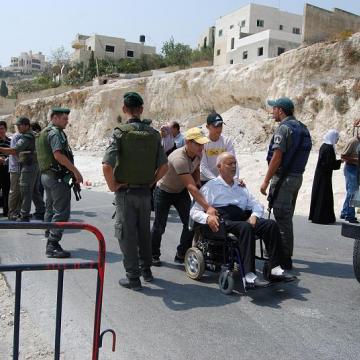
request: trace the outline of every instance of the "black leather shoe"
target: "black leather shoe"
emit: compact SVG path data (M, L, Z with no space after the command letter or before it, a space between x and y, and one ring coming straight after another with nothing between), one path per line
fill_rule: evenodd
M355 218L351 219L346 219L346 221L348 221L350 223L354 223L358 224L360 222Z
M21 216L15 221L20 222L30 222L30 217L26 216Z
M151 282L155 279L154 278L150 269L145 269L147 270L142 270L142 275L145 282Z
M162 264L159 257L155 256L153 256L152 259L152 266L158 267L162 266Z
M287 270L292 270L293 266L292 263L292 259L290 258L288 258L284 260L281 265L282 269Z
M269 275L269 279L267 279L271 282L290 282L295 280L298 278L295 276L284 273L281 275Z
M142 290L143 289L139 278L127 279L129 278L119 279L119 285L125 288L130 289L136 291Z
M185 263L184 262L184 257L182 257L177 254L176 254L174 258L174 262L181 264Z
M254 281L250 283L246 282L246 288L248 289L263 288L268 287L270 283L269 282L265 280L261 280L261 279L257 277Z
M49 258L67 258L71 257L71 253L63 249L62 248L58 242L52 242L48 241L46 249L46 256Z

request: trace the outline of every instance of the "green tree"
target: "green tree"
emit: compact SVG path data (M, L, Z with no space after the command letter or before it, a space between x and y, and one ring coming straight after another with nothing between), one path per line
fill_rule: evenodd
M202 47L200 50L196 49L192 51L191 57L191 61L192 63L200 61L209 61L213 62L213 58L214 52L213 48L209 47Z
M167 65L178 65L183 68L190 65L192 51L189 45L187 45L180 43L175 43L174 39L172 36L169 41L167 41L163 44L161 52L164 54L164 58Z
M94 51L91 51L90 58L89 57L88 67L86 73L87 80L92 80L96 75L97 74L96 63L94 55Z
M0 96L5 97L9 96L8 95L8 89L5 81L3 80L1 81L0 90Z

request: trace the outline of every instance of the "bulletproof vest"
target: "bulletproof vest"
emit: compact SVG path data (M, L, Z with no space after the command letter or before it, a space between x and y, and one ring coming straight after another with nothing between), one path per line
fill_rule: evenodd
M115 168L114 169L114 176L117 182L138 185L146 185L151 184L154 180L155 173L157 166L157 155L160 136L158 132L144 122L145 121L121 125L116 129L120 130L120 135L116 140L118 143L118 151ZM116 130L114 134L116 135Z
M312 143L310 134L306 126L302 123L298 121L290 121L296 118L291 117L280 124L287 126L291 129L292 146L283 154L282 161L280 167L281 171L288 173L303 174L306 165L309 157L310 151L312 147ZM269 164L274 152L273 148L274 140L274 136L273 136L268 149L267 160Z
M35 137L34 133L30 131L31 132L24 133L20 136L30 140L30 144L28 149L20 152L18 156L20 165L23 166L30 166L37 162L36 156L35 145Z
M43 172L51 169L55 171L60 171L61 166L55 159L50 145L48 139L49 132L53 130L57 132L60 141L62 145L62 149L61 151L73 164L73 155L71 150L68 144L67 138L64 132L52 125L50 125L44 129L37 135L36 140L36 144L37 158L39 165L40 171Z

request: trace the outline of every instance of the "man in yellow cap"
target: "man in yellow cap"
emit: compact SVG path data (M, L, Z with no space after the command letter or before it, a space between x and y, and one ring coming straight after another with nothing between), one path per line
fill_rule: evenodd
M179 263L183 263L185 254L187 250L192 244L193 232L189 230L188 226L191 203L189 192L208 214L216 216L217 210L210 206L198 189L200 186L200 173L199 168L204 144L208 143L209 139L204 135L200 128L195 127L186 131L185 136L185 146L175 150L168 156L168 170L164 177L158 181L154 193L154 198L155 218L152 229L152 246L153 266L161 266L160 257L160 248L162 235L165 231L169 209L173 205L177 211L183 224L183 228L174 261Z

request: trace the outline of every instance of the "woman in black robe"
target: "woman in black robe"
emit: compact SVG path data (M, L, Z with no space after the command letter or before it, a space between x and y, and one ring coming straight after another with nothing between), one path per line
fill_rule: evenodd
M339 139L339 134L337 130L331 129L324 137L324 142L320 148L319 155L314 177L312 191L310 210L309 218L313 223L322 224L327 224L334 223L336 220L334 212L334 205L332 183L332 176L333 170L340 169L341 164L341 160L336 160L336 157L334 147Z

